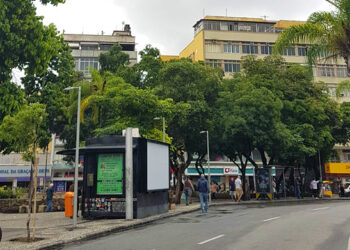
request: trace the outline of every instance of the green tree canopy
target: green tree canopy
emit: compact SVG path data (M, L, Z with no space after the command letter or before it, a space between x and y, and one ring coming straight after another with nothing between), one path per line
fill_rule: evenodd
M14 68L24 69L26 73L35 74L43 73L47 68L52 55L57 48L56 30L53 25L44 26L42 22L42 17L36 16L36 9L33 3L33 0L0 0L0 57L0 83L1 83L11 80L11 73ZM62 0L43 0L42 3L45 4L49 3L56 5L61 2L65 2Z

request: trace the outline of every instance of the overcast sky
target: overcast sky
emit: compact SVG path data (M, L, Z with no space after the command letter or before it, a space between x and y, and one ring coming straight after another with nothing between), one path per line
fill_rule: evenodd
M227 10L227 16L240 17L258 17L267 16L267 20L305 20L312 12L326 10L330 10L331 6L324 0L204 0L177 0L173 1L167 0L66 0L66 4L61 4L56 7L50 5L44 6L37 3L37 14L44 17L44 24L54 23L60 32L71 33L98 34L102 31L106 34L112 34L113 30L122 28L122 23L124 22L131 25L132 34L136 36L137 48L138 51L142 50L146 44L150 44L160 49L162 54L169 54L176 55L193 39L193 24L205 15L225 16Z

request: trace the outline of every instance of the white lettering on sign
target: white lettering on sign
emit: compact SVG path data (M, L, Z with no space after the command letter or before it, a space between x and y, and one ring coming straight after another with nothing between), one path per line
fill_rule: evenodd
M26 165L24 166L0 166L0 177L7 177L11 178L18 177L30 177L31 166L30 165ZM38 176L44 177L45 175L45 166L38 166ZM47 166L46 171L46 176L50 176L51 174L51 170L50 166Z

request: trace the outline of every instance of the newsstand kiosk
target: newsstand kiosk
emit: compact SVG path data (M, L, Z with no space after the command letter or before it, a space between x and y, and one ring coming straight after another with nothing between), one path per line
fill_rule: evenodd
M82 211L83 217L88 219L101 218L125 218L125 136L109 136L100 138L88 139L85 147L79 150L80 155L84 155L83 189L82 196ZM158 141L141 138L133 138L133 212L134 218L142 218L153 215L168 212L169 167L169 145ZM74 154L74 149L58 152L61 154Z

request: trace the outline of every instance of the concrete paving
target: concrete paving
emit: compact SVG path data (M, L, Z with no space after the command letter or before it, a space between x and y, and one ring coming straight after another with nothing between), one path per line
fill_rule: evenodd
M0 249L51 249L54 247L62 248L65 244L77 241L105 236L109 234L126 230L141 226L171 217L195 211L199 211L199 203L194 203L189 206L179 205L176 209L163 214L141 219L131 221L121 220L101 220L91 221L83 220L80 216L78 219L78 227L72 231L72 220L69 218L65 218L63 212L41 213L37 215L37 237L42 237L44 240L29 244L9 241L12 239L20 237L25 237L26 233L25 227L27 214L0 214L0 225L3 230L3 240L0 244ZM268 206L278 206L309 203L326 204L330 203L343 202L342 200L333 199L331 200L326 199L322 200L305 199L301 200L290 199L288 200L266 201L250 201L238 203L226 200L215 200L210 209L211 211L229 208L244 209L248 207L253 208L257 207L262 208ZM177 220L182 222L182 219Z

